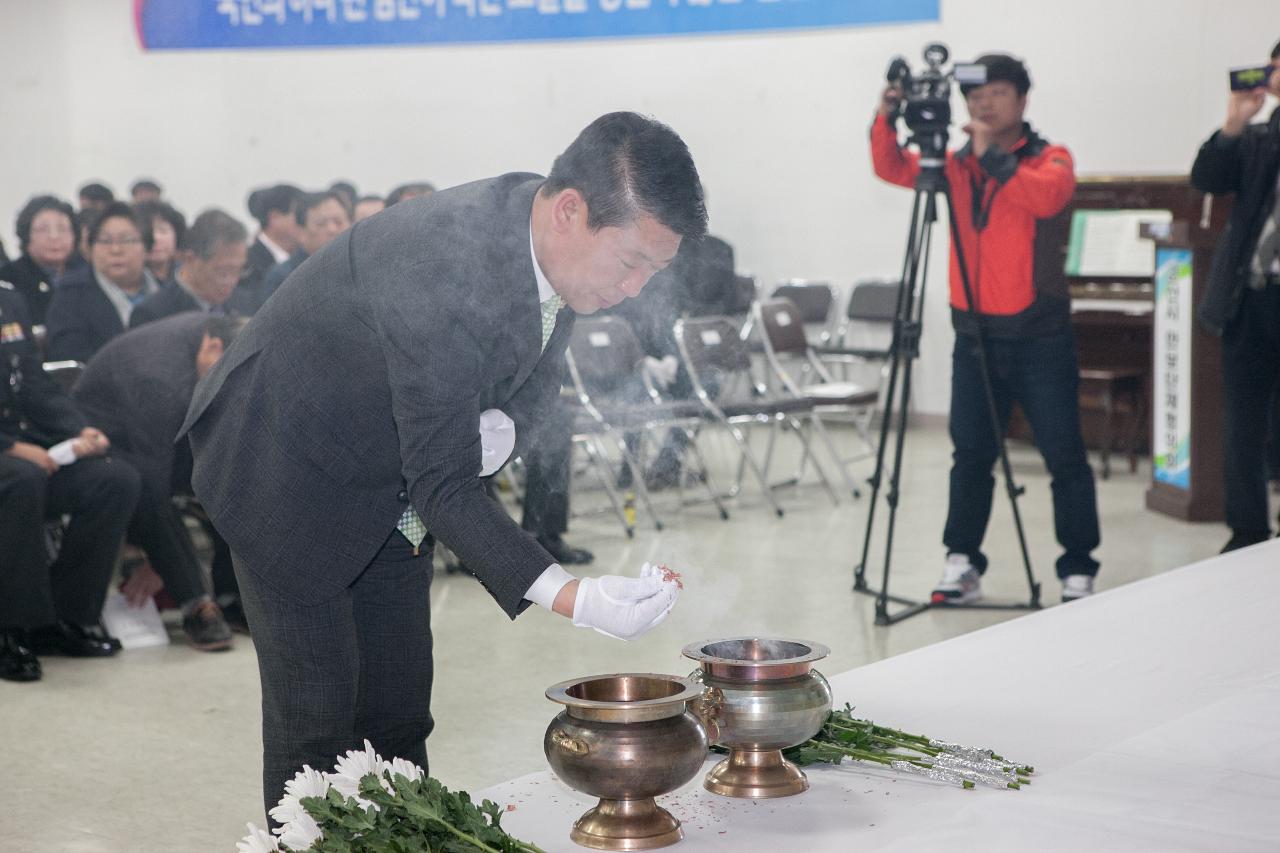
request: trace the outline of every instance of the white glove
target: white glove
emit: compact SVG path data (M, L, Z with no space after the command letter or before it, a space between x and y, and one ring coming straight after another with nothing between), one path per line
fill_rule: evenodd
M515 426L513 420L499 409L488 409L481 413L479 421L479 429L482 448L482 468L479 476L486 477L495 473L510 457L515 447Z
M574 607L573 624L578 627L590 627L605 635L624 640L632 640L651 630L664 621L676 602L679 592L676 580L664 581L662 570L645 562L639 577L605 576L597 578L584 578L580 580Z
M646 355L641 367L653 383L665 389L675 380L678 370L678 362L672 354L659 359Z

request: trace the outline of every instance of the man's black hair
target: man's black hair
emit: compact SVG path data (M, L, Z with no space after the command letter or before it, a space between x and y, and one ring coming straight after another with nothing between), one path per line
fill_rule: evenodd
M77 238L77 223L75 211L70 204L51 195L42 195L31 198L18 213L15 229L19 242L19 250L25 254L29 244L34 220L42 211L51 210L64 214L69 218L74 242Z
M397 186L389 192L385 200L386 207L390 207L402 201L407 197L416 197L433 193L437 190L431 182L420 181L407 183Z
M259 224L262 229L266 228L272 211L292 216L297 201L303 194L302 190L291 184L283 183L257 189L250 193L247 204L250 214Z
M79 190L78 195L81 199L87 199L92 202L107 204L114 202L115 198L113 193L108 187L101 183L97 182L85 183Z
M1020 96L1025 96L1031 87L1031 81L1026 67L1023 62L1007 54L991 53L980 56L973 62L986 68L986 83L1001 81L1013 84ZM967 97L979 85L973 84L961 84L961 94Z
M149 221L144 222L132 206L122 201L114 201L99 212L88 227L88 243L90 247L96 244L102 227L107 220L114 218L121 218L131 222L139 232L143 242L144 249L149 253L153 244L153 236L151 226Z
M250 319L233 313L225 315L211 315L203 326L203 335L222 341L224 347L229 347Z
M614 112L594 120L555 161L542 190L547 197L573 187L586 199L589 227L624 226L641 214L648 214L684 238L698 240L707 233L707 213L699 176L687 146L671 128L657 121L632 112Z
M1280 58L1280 41L1277 41L1271 52L1270 56L1273 61Z
M162 189L160 185L152 179L147 178L143 178L134 182L130 189L131 196L135 196L141 190L147 190L152 191L158 194L162 194Z
M148 229L154 231L153 223L156 218L163 219L175 232L175 246L181 247L187 229L187 225L184 215L170 205L164 202L143 202L135 205L135 209L138 215L147 225Z
M294 207L295 220L299 226L305 227L307 215L311 210L328 200L334 200L343 208L350 220L352 213L345 200L339 193L332 191L322 191L324 192L305 193L300 196Z
M350 181L341 180L337 180L329 187L329 191L338 193L344 196L347 200L349 206L355 202L358 195L356 187Z
M181 249L191 252L202 260L208 260L213 257L221 246L230 243L244 243L248 241L248 233L243 224L220 209L210 209L199 214L179 245Z

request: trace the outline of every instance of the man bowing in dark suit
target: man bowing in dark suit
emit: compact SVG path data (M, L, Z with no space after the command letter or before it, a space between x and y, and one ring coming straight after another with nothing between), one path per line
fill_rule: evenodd
M258 653L263 696L264 794L269 806L303 763L320 768L367 737L383 755L405 757L425 767L432 671L429 598L431 545L436 538L453 550L512 618L534 603L616 638L632 639L661 623L675 602L678 585L647 564L638 577L573 578L484 491L482 426L499 435L509 416L517 448L556 400L572 319L635 296L675 255L683 238L699 239L707 228L701 185L689 151L671 128L635 114L614 112L591 123L555 162L549 177L512 173L405 202L355 225L307 260L280 288L197 388L181 434L191 435L195 492L232 549L243 602Z

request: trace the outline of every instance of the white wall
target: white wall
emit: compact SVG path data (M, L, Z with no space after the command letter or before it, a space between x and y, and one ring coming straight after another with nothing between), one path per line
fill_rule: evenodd
M442 186L516 169L543 171L580 128L601 112L629 108L652 114L679 130L695 155L708 192L713 230L737 247L739 266L769 282L789 276L840 281L899 272L910 194L878 183L870 173L865 133L888 59L901 52L916 63L924 41L942 39L961 57L1005 49L1026 57L1034 80L1029 117L1048 138L1070 145L1082 173L1182 173L1225 109L1225 68L1262 60L1280 33L1275 0L1073 0L942 0L942 23L783 34L509 45L227 52L143 53L136 44L130 0L0 0L0 223L12 252L11 216L34 192L51 191L69 198L84 179L102 178L122 194L137 175L156 176L187 215L216 204L248 220L242 204L249 187L282 179L316 188L342 176L379 193L404 180L426 178ZM950 342L941 233L917 388L919 410L946 411Z

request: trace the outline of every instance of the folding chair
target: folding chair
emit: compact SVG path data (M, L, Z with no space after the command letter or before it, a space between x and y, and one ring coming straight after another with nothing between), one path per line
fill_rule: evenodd
M697 398L711 420L723 428L735 442L740 455L737 478L730 494L738 494L745 469L750 469L776 514L781 517L783 513L767 475L772 457L777 430L786 427L793 431L802 445L802 460L811 454L811 446L799 419L813 417L814 405L810 400L789 395L770 394L754 375L750 352L736 325L727 317L684 318L675 324L675 336L682 360L689 375ZM763 463L757 462L741 426L768 425L773 426ZM839 499L821 466L815 465L815 469L834 502Z
M856 283L851 288L844 313L830 346L818 349L818 354L824 363L841 365L841 379L848 380L850 365L879 365L876 375L878 389L883 390L888 371L900 283L892 280L868 280ZM864 381L859 384L870 385Z
M657 430L678 429L689 439L688 448L698 462L700 478L722 518L727 519L728 515L696 442L696 428L703 419L703 408L695 401L667 401L662 399L641 367L645 354L629 324L619 317L578 317L566 352L570 374L585 414L575 426L575 435L597 469L612 501L617 505L617 496L612 484L603 441L610 441L616 446L631 475L637 495L659 531L664 524L655 510L645 480L643 465L643 442ZM639 433L641 443L634 453L627 445L624 430ZM630 532L631 526L623 510L624 525ZM683 483L678 481L682 505L683 501Z
M770 295L770 299L790 299L799 311L807 336L818 345L826 346L832 344L835 322L835 310L836 300L834 288L826 282L817 282L800 279L793 279L780 283Z
M762 336L767 362L787 394L809 401L814 407L812 419L813 427L835 461L848 492L856 498L861 495L848 471L847 464L872 455L869 427L879 395L878 389L868 388L849 382L840 382L833 379L804 333L798 308L788 299L772 299L752 306ZM851 414L853 426L866 447L865 451L849 459L840 456L825 426L822 415L839 412Z

